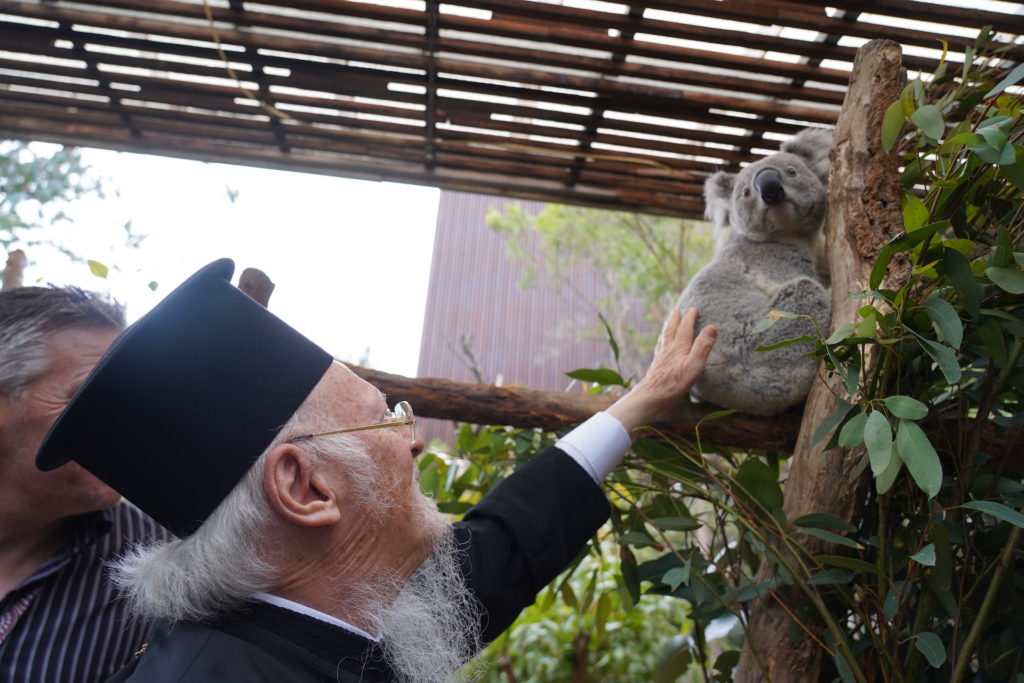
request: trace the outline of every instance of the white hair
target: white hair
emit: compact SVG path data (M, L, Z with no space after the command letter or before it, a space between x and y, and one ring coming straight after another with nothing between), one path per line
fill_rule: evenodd
M113 565L113 579L135 613L146 618L159 618L174 621L206 621L221 613L236 609L254 594L270 589L278 570L267 561L263 541L275 518L263 489L263 469L268 451L291 437L320 428L330 420L329 414L311 397L301 406L234 488L196 532L188 537L154 545L136 547ZM369 509L374 509L376 466L361 440L346 435L296 441L297 445L313 457L315 465L331 457L344 460L355 502Z
M450 526L435 546L432 553L403 586L395 603L385 610L380 620L381 642L386 659L400 681L407 683L441 683L478 678L482 671L479 667L468 667L460 673L460 668L474 656L481 646L481 628L483 609L477 598L467 587L459 565L460 550Z

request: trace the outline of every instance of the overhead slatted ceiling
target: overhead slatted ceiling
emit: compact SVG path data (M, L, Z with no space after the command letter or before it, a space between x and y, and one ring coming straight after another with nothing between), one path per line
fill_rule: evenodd
M667 0L632 4L519 0L351 2L336 0L194 0L0 1L0 135L207 160L428 185L480 193L682 216L701 214L700 184L710 171L730 167L777 148L778 140L807 125L827 125L835 121L857 46L872 38L890 38L903 44L907 69L927 73L935 68L945 41L954 67L985 25L995 27L998 42L1008 43L1024 32L1024 4L1012 2L946 2L833 0L830 4L749 0ZM1013 46L1005 57L1021 62L1024 48Z

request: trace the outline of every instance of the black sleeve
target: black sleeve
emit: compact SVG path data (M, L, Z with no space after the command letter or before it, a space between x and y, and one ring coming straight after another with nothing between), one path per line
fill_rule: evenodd
M484 607L483 643L492 641L514 621L522 609L534 601L537 593L566 567L609 516L609 505L601 489L584 469L561 450L553 447L545 450L499 484L465 515L464 520L455 524L455 536L461 550L461 563L468 585Z

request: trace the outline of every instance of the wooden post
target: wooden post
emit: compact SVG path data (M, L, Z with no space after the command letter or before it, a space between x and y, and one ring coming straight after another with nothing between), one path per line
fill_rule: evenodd
M24 270L27 265L27 258L24 252L20 248L10 252L7 259L5 269L2 276L2 285L0 289L5 290L21 287L23 283Z
M858 51L845 101L835 130L828 193L828 210L825 227L832 289L832 329L844 322L859 322L858 310L865 302L848 296L867 289L870 270L880 249L903 230L897 156L881 150L880 133L884 110L900 96L905 81L899 45L890 41L871 41ZM785 491L784 510L787 521L814 512L827 512L853 522L859 520L867 482L864 476L851 480L851 475L863 455L862 449L824 449L824 440L812 446L810 436L835 406L834 392L840 392L841 379L834 377L815 383L808 397ZM785 608L798 611L807 599L795 586L783 586L754 605L748 627L747 640L734 680L740 683L759 681L819 681L823 651L803 630L797 630ZM804 624L818 637L823 631L821 623L812 618ZM812 554L822 553L828 547L822 542L809 543ZM762 671L750 648L755 648L767 670Z
M271 280L263 271L253 268L246 268L241 274L239 279L238 288L258 303L265 307L269 305L269 300L274 290L275 285Z

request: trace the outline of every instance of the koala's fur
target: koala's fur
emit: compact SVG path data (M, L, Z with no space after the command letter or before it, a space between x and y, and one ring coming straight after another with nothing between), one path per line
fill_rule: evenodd
M806 129L784 143L778 153L756 161L735 174L718 171L705 184L706 215L717 231L730 225L731 231L722 248L688 285L677 304L684 312L693 306L699 310L698 325L715 324L720 332L706 369L692 390L695 398L754 415L773 415L804 401L815 375L816 360L800 357L811 349L810 343L795 344L768 352L757 352L754 348L803 335L814 335L814 327L805 319L781 319L765 332L753 335L752 330L772 310L811 315L823 330L828 328L832 301L822 271L823 237L822 233L832 132L824 129Z

